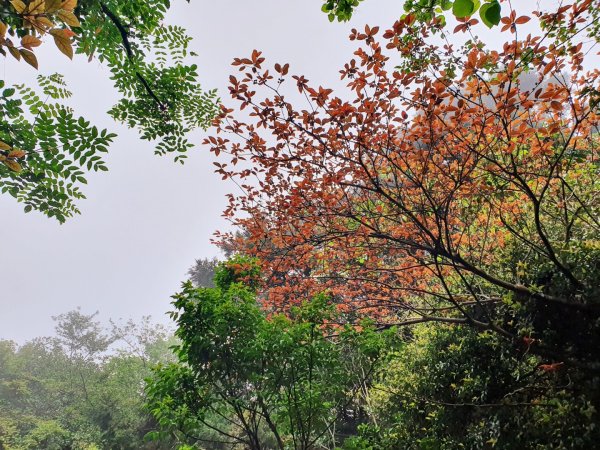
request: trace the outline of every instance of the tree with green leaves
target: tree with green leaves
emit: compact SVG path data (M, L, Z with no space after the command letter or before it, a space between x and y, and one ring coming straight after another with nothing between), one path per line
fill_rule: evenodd
M56 317L56 336L35 339L21 345L0 339L0 449L6 450L129 449L172 449L172 442L168 436L159 441L148 442L144 435L157 429L157 423L145 408L144 379L151 374L151 367L159 362L167 363L172 359L169 347L175 343L167 330L145 318L139 323L113 324L112 328L102 327L95 314L84 314L78 309Z
M364 314L376 320L381 330L394 325L404 330L403 347L375 389L390 391L376 405L361 438L348 442L348 448L375 449L585 449L597 446L600 403L598 389L600 330L600 232L598 190L600 73L590 59L600 39L600 9L596 0L550 5L502 2L502 18L494 2L443 2L460 19L454 28L443 22L444 8L431 12L426 8L441 2L405 2L409 12L384 31L368 25L349 34L360 46L340 72L349 89L341 94L290 72L288 63L269 66L260 50L232 62L242 77L230 76L230 94L240 108L222 108L218 132L204 140L224 162L217 164L217 172L246 187L244 193L233 195L225 214L249 235L241 250L259 259L264 275L260 299L267 309L287 312L313 294L327 290L335 294L345 320L354 323ZM500 41L485 43L475 35L476 14L490 25L499 24ZM308 101L296 104L296 88ZM241 157L249 164L235 167Z
M175 349L179 362L158 368L148 387L149 407L160 424L168 431L177 433L182 442L201 445L240 445L250 449L288 449L333 448L344 432L352 432L360 418L362 408L360 395L384 361L390 333L378 334L368 322L357 328L340 326L328 295L320 295L286 315L267 316L258 303L253 282L259 274L253 260L243 257L236 257L220 266L215 277L215 288L194 288L190 282L184 284L182 292L174 296L176 312L171 313L178 326L176 333L181 342Z
M216 107L216 91L202 91L198 79L198 67L189 60L195 54L189 50L190 38L181 27L163 24L170 2L166 0L107 0L101 1L53 0L3 1L0 6L0 52L37 68L36 48L52 39L58 50L69 58L79 55L98 60L109 68L114 85L121 98L108 114L116 120L138 130L142 139L155 142L157 155L173 154L176 161L183 162L192 145L186 137L193 129L208 127ZM86 183L85 170L107 170L103 157L116 136L106 130L100 130L75 113L65 102L71 95L60 75L38 77L39 86L5 86L1 80L0 114L0 190L25 204L25 211L37 210L62 222L79 211L75 202L84 197L80 186Z
M597 426L598 414L594 405L598 403L597 380L583 377L581 373L566 374L559 368L550 371L548 366L541 366L538 358L531 353L521 354L496 335L444 324L421 324L411 329L410 336L372 385L370 391L374 407L368 423L361 426L358 435L348 440L343 448L350 450L365 449L485 449L506 450L523 449L548 450L587 449L594 448L600 437L600 430Z

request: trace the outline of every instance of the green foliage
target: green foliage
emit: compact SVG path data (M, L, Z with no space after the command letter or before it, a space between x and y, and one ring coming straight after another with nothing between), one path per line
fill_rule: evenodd
M327 0L322 7L322 11L328 14L328 18L331 22L337 19L339 21L347 21L351 18L354 8L356 8L361 0Z
M156 143L155 153L162 155L170 153L182 164L191 145L186 136L195 129L208 127L217 109L216 91L204 91L200 88L198 67L189 60L194 54L188 49L191 39L181 27L163 24L170 2L166 0L109 0L94 2L87 0L66 2L8 2L0 8L0 31L11 38L0 40L15 58L23 59L37 68L37 60L29 45L21 40L22 49L10 39L30 39L34 47L43 43L36 35L51 34L60 52L70 57L75 53L97 58L108 67L121 100L108 112L114 119L138 130L142 139ZM86 183L85 170L108 170L100 155L107 151L115 136L105 130L100 131L83 118L75 119L73 111L61 102L48 104L46 99L66 100L70 95L61 76L39 77L43 94L30 87L22 86L6 88L0 101L0 190L24 203L26 212L37 210L62 222L79 211L74 202L84 198L79 186ZM55 21L61 22L71 28L56 28ZM0 46L0 53L7 55L6 51Z
M25 205L25 211L37 210L62 222L79 211L73 200L84 198L80 185L87 183L84 170L103 171L108 170L102 158L115 136L106 130L100 130L81 117L76 117L72 109L63 102L71 96L60 74L56 74L48 77L38 76L39 92L23 85L3 89L0 101L0 113L4 119L0 123L0 162L0 192L9 194ZM18 157L10 158L16 152L21 152ZM0 88L4 87L4 82L0 80Z
M175 312L171 313L177 324L177 336L182 342L175 350L180 362L159 367L147 388L150 409L163 428L178 433L182 442L193 443L215 440L215 433L223 443L244 445L250 448L311 448L317 445L333 447L335 443L335 426L343 423L349 409L360 408L359 392L368 382L383 359L390 342L390 333L378 333L366 322L361 328L333 326L337 316L328 296L321 295L293 310L289 316L275 315L268 317L257 302L254 290L236 282L231 270L247 275L248 270L247 259L238 257L218 268L215 278L216 289L195 288L189 283L184 284L182 292L174 296Z
M444 12L451 10L455 17L460 19L473 16L478 10L482 20L487 26L491 28L500 22L501 12L501 6L498 0L487 0L482 3L478 0L404 0L404 8L407 14L414 14L417 20L424 22L429 22L435 19L445 23ZM349 21L354 11L362 0L327 0L322 7L322 11L327 13L330 21Z
M258 259L242 255L236 255L231 258L217 265L214 277L214 283L216 287L222 290L228 290L234 284L239 283L243 283L247 288L255 291L258 287L260 283L260 268Z
M538 367L539 359L526 353L521 355L508 343L491 334L468 329L438 325L428 325L415 328L409 344L399 352L380 377L380 381L373 386L372 393L377 406L372 425L362 427L360 437L349 440L346 448L467 449L493 448L498 449L577 449L592 448L599 437L598 413L594 406L598 399L592 387L598 380L582 382L576 371L560 374L548 373ZM569 387L569 382L579 385Z
M490 28L500 23L501 15L501 7L498 1L494 0L495 1L488 2L482 5L480 9L480 16L484 24Z
M493 307L503 326L523 339L515 341L488 330L427 322L399 333L392 329L383 334L367 322L361 327L333 325L344 321L325 293L282 315L266 315L255 295L260 275L257 261L240 255L219 265L215 278L216 289L196 289L189 283L173 298L180 345L175 348L179 362L159 367L148 385L149 407L162 429L153 436L158 438L174 433L180 442L218 450L235 444L252 448L342 448L346 450L431 449L497 449L510 450L518 448L569 450L593 448L599 437L598 418L598 374L592 369L598 341L596 325L579 315L533 303L527 304L508 298ZM515 240L504 247L500 270L516 270L516 277L531 284L537 279L543 291L559 296L570 284L558 274L547 275L553 269ZM568 250L578 253L578 276L595 278L598 246L584 223L575 223L572 228L572 238L586 243L580 248ZM559 360L554 364L531 348L534 344L553 351L553 345L579 349L578 360L592 368L565 365ZM567 326L546 325L548 320L563 321ZM470 311L475 317L485 312L473 306ZM541 331L549 329L562 331L557 335ZM590 193L578 192L582 199Z
M77 52L96 57L107 64L112 73L112 79L122 98L109 112L115 119L139 130L143 139L157 142L156 154L175 153L175 159L182 162L188 149L192 146L185 136L197 127L206 128L216 112L216 91L205 92L201 90L198 78L197 66L186 61L194 54L188 49L191 39L182 28L162 24L171 2L164 0L140 1L108 0L104 2L85 2L79 11L82 23Z
M38 449L42 448L50 450L61 450L69 445L69 433L60 424L55 421L39 421L34 429L28 434L24 440L22 449Z
M464 18L472 16L479 6L479 0L454 0L452 7L452 12L456 18Z

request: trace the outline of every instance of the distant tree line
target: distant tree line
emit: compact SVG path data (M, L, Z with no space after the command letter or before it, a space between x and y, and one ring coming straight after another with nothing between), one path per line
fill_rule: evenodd
M87 315L78 309L56 316L56 334L51 337L39 337L20 345L8 340L0 340L0 450L132 449L162 449L173 448L168 438L150 443L144 436L157 427L157 423L145 409L144 381L153 366L173 358L169 348L174 342L172 334L165 328L151 322L148 316L136 324L132 321L122 324L112 322L111 327L103 327L97 319L97 313Z

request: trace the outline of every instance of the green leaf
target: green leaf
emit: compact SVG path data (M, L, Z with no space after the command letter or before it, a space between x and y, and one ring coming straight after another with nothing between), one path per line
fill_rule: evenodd
M481 6L480 11L480 16L484 24L490 28L491 28L499 23L501 18L501 7L498 1L494 0Z
M471 0L456 0L453 5L452 11L456 18L463 18L471 16L476 9L475 1Z

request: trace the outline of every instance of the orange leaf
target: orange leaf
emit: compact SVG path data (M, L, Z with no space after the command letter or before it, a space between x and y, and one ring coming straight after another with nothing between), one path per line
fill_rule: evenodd
M4 166L5 165L13 171L16 172L20 172L22 169L19 163L13 160L9 159L5 160L3 162Z
M61 33L60 34L68 38L70 38L76 35L76 33L69 29L60 29Z
M0 150L10 150L12 147L6 143L2 141L0 141Z
M75 34L69 30L63 29L54 29L49 31L53 37L56 45L60 51L71 59L73 58L73 49L71 43L71 36Z
M562 365L564 365L564 362L557 362L559 363L546 364L542 364L538 366L541 369L547 372L554 372L561 368Z
M34 48L42 44L41 40L36 37L32 35L25 35L21 40L21 45L26 48L31 50L33 46Z
M26 152L24 150L20 149L15 149L11 151L10 151L8 155L9 158L21 158L25 156L26 154Z
M7 25L0 21L0 37L4 38L6 34L7 30Z
M544 75L548 74L554 67L556 65L556 61L554 60L553 60L548 63L547 63L545 67L544 66L543 75Z
M38 69L38 63L37 59L35 55L32 51L25 49L20 49L19 51L24 60L30 65L36 69Z
M72 11L66 11L62 10L58 12L58 17L66 24L72 27L81 27L81 25L78 19L74 14Z
M526 16L522 16L518 18L515 21L516 24L524 24L530 21L531 20L530 17Z

